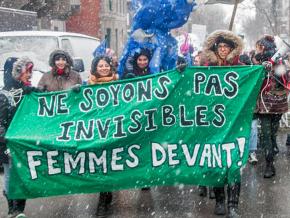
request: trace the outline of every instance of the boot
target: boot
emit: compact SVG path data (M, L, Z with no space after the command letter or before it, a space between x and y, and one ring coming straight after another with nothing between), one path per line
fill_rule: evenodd
M112 201L112 193L110 192L101 192L100 194L99 201L97 209L97 214L96 212L97 217L105 217L108 213L110 205Z
M275 176L275 168L273 162L274 161L266 161L266 166L264 174L264 178L273 178L271 177Z
M18 213L20 214L16 214L15 218L27 218L25 214L23 213Z
M15 214L20 214L24 212L25 207L26 203L26 200L20 199L15 200L13 201L14 205L14 211L17 213Z
M225 198L224 187L213 187L216 201L215 209L214 210L214 214L219 215L224 215L226 214L225 203Z
M215 195L214 191L212 187L209 187L209 198L211 199L215 199Z
M229 207L228 212L227 218L240 218L240 215L238 213L238 209L236 208L230 208Z
M205 186L198 186L198 188L199 196L204 197L208 196L207 195L207 187Z
M238 218L241 216L238 213L238 207L240 191L240 183L236 183L238 184L230 185L229 185L227 190L228 196L228 213L227 217L230 218Z
M6 191L3 191L3 195L4 195L7 201L8 207L8 216L12 215L14 213L13 200L9 200L6 193L4 192Z
M140 189L143 191L149 191L150 189L150 187L144 187Z
M279 149L277 145L274 145L273 150L274 155L277 155L279 153Z

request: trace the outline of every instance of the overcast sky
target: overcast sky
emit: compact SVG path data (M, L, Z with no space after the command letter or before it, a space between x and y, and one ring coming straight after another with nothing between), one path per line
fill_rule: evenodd
M246 0L239 4L237 12L235 19L235 24L238 32L241 31L240 26L243 21L243 20L248 19L255 16L255 9L253 9L254 5L253 4L253 0ZM227 15L226 15L229 21L231 18L234 6L233 5L229 5L223 4L222 7L226 9Z

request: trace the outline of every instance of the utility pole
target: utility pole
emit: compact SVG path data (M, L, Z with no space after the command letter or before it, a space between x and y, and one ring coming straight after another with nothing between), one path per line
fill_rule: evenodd
M231 20L230 23L229 30L232 31L233 27L234 20L236 15L237 8L238 6L239 0L235 0L235 3L234 8L232 14Z
M278 20L277 7L277 2L276 0L272 0L271 11L273 15L273 19L274 18L272 26L273 26L274 32L275 35L279 35L278 29L278 25L276 24L278 24Z

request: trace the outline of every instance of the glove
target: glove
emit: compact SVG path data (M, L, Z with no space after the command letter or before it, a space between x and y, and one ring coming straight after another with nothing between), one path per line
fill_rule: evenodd
M137 76L133 73L126 73L123 77L123 79L127 79L134 78Z
M71 88L73 92L78 93L79 93L81 89L80 90L81 86L80 84L77 84L71 87Z
M262 64L267 72L271 72L272 71L272 67L273 67L271 62L267 61L263 61L265 62L262 62Z
M181 73L183 73L187 66L187 64L185 63L181 64L180 64L176 66L176 70Z
M45 91L43 90L35 87L31 87L27 86L25 87L23 87L23 94L31 94L29 93L34 92L39 93Z

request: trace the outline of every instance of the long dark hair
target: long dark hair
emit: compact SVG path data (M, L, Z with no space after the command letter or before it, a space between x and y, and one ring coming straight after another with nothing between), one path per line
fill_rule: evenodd
M141 49L140 52L136 53L133 58L133 73L136 75L143 75L143 74L145 75L150 74L149 62L150 62L151 57L151 53L149 49ZM148 58L148 64L146 68L142 69L138 66L137 62L138 58L142 55L145 56Z
M109 65L111 69L110 72L109 76L112 76L114 74L115 70L113 64L113 62L111 58L107 56L96 56L93 60L91 66L91 74L97 77L98 79L100 76L97 71L97 66L100 61L101 60L102 60L106 61Z
M264 61L268 61L276 52L276 46L275 41L273 36L267 35L257 41L256 44L256 46L264 46L264 50L263 53L259 53L255 55L256 60L260 62L261 64Z

